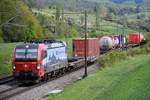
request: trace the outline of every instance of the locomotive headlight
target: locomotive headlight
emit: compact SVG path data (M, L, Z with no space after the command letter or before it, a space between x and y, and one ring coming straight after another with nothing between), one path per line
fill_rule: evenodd
M75 58L76 57L79 55L75 54Z
M40 67L40 64L37 64L37 68L39 71Z
M13 67L14 71L16 68L16 66L14 64Z

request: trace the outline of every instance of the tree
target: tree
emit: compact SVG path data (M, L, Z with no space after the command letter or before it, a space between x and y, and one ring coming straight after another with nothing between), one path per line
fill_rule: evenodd
M100 14L102 17L106 17L106 16L108 13L108 8L101 4L100 7Z
M0 43L4 42L3 41L3 35L2 37L3 34L1 28L0 30Z
M1 0L0 3L0 9L2 13L1 12L0 19L0 29L1 29L3 34L3 38L5 42L9 42L25 40L27 37L27 35L29 39L36 38L38 38L42 36L42 29L38 21L33 15L31 11L29 9L22 1L18 0Z
M56 6L56 14L55 19L56 17L56 35L60 34L59 33L60 26L59 25L61 13L60 12L60 7Z

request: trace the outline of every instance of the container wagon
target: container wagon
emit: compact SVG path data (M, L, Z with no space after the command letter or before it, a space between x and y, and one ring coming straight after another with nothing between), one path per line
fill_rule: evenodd
M86 53L87 59L89 62L93 62L93 61L97 60L98 56L99 58L100 51L99 46L99 42L98 38L88 38L86 42L86 48L87 46ZM85 39L83 38L75 38L77 39L73 39L73 57L76 58L80 58L84 59L85 53Z

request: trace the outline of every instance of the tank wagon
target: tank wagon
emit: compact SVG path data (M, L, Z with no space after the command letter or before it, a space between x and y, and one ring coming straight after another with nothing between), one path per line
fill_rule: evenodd
M108 36L104 36L99 39L99 43L100 49L102 53L105 52L109 51L110 50L114 47L114 41L112 37Z
M121 48L125 46L126 42L126 37L122 35L115 35L113 36L115 41L114 45L115 43L115 48Z
M124 47L126 45L127 41L125 36L121 35L118 36L119 40L119 47Z
M119 35L116 35L112 37L114 40L114 48L120 47L119 46Z

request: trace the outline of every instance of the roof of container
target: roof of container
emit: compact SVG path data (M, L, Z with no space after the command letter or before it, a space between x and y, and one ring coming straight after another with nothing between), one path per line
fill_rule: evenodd
M139 34L141 33L137 32L135 33L129 33L131 34L135 34L133 35Z

